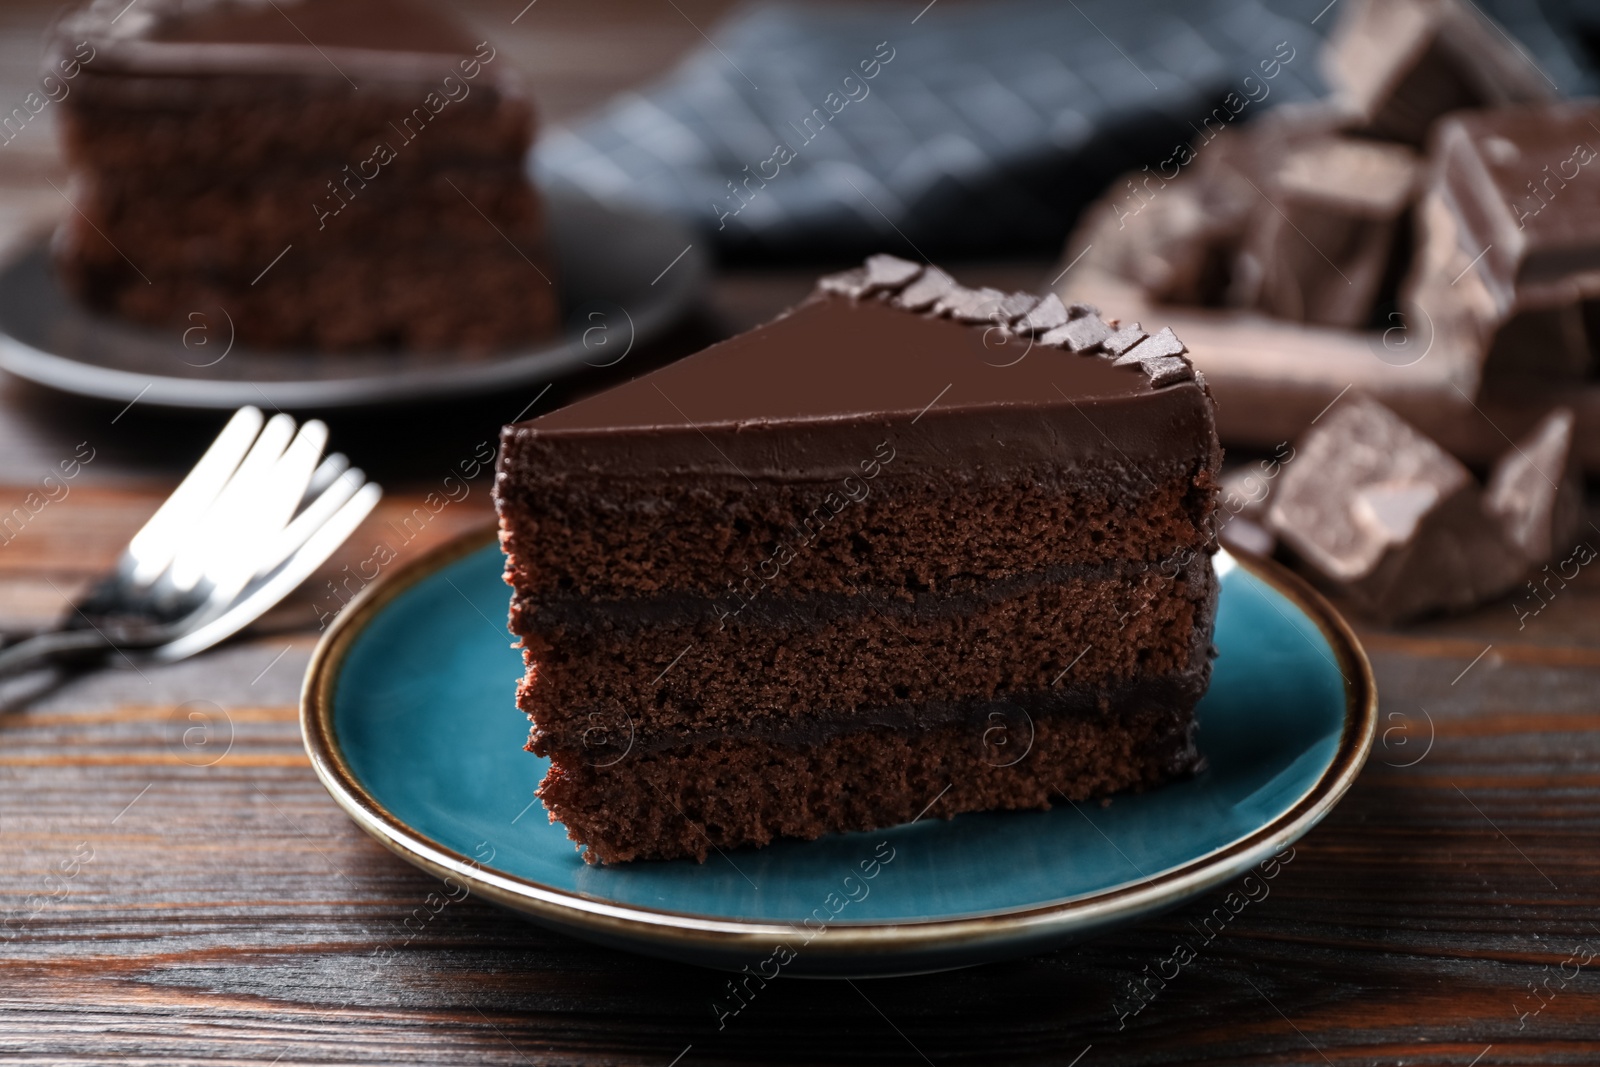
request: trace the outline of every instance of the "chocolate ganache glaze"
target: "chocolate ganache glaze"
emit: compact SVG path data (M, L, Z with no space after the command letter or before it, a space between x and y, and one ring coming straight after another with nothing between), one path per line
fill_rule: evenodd
M1055 468L1112 456L1125 462L1179 456L1207 464L1213 457L1193 454L1210 415L1210 398L1170 329L1148 337L1137 323L1104 323L1095 309L1022 293L963 289L938 270L880 255L863 268L823 280L814 296L766 328L748 332L636 380L505 431L502 468L550 470L552 464L624 478L711 472L741 478L827 479L851 475L880 442L892 437L900 472L927 460L945 466L967 462L975 480L994 474L997 454L1011 467ZM873 269L893 280L872 279Z

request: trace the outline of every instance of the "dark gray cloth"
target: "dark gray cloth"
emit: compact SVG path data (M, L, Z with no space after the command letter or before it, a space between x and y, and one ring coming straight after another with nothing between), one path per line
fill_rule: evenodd
M643 204L690 221L729 254L837 256L881 249L908 255L1055 250L1080 208L1118 174L1165 158L1211 114L1239 122L1281 102L1313 99L1324 92L1317 57L1322 35L1336 21L1338 4L1317 0L1012 0L983 4L939 0L921 11L903 6L761 4L703 29L711 43L693 53L657 87L622 96L576 128L549 130L535 153L539 181L575 185L601 200ZM1587 77L1568 45L1528 0L1501 0L1507 18L1567 89Z

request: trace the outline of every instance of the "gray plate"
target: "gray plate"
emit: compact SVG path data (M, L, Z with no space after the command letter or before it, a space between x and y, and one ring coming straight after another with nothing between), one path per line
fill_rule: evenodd
M232 344L232 328L225 307L195 309L188 326L161 331L133 326L86 310L60 287L43 241L0 270L0 369L50 388L99 399L186 408L229 409L262 402L281 408L340 408L469 395L555 378L587 367L604 367L620 361L632 346L664 331L692 305L708 274L708 260L689 232L671 220L602 206L577 193L554 191L545 194L566 329L561 337L538 346L488 354L387 352L334 353L299 350L252 350Z

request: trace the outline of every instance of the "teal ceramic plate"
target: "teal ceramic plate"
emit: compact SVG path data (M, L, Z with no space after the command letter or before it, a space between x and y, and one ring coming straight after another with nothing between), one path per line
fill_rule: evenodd
M1047 949L1172 907L1242 874L1301 836L1326 814L1356 776L1371 747L1377 708L1370 668L1350 629L1319 596L1279 567L1218 556L1222 579L1214 681L1198 712L1200 744L1210 765L1193 779L1100 806L1063 804L1052 811L980 814L711 856L710 860L589 867L532 795L546 762L522 750L527 725L511 699L522 665L504 629L509 596L492 530L453 543L374 584L341 615L316 651L303 692L302 723L313 766L334 797L363 828L404 859L549 926L612 946L714 966L819 975L896 974L954 967Z

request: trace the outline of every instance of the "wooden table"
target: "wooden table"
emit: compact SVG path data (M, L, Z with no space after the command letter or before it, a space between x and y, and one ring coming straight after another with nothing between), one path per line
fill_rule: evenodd
M963 972L857 983L784 981L719 1032L711 1006L724 981L719 974L613 952L546 932L473 898L446 907L413 936L404 925L436 885L363 836L313 778L295 723L298 686L316 636L316 600L326 581L531 397L525 397L332 421L334 440L389 488L381 510L322 575L235 643L175 667L113 668L57 686L26 678L0 686L0 1061L276 1064L398 1062L685 1064L715 1061L908 1062L1495 1064L1600 1063L1600 571L1590 569L1520 629L1508 603L1406 630L1360 627L1380 680L1385 732L1366 771L1337 810L1302 842L1271 888L1175 976L1161 961L1223 895L1077 948ZM96 457L60 498L0 544L0 629L46 623L111 560L216 429L216 421L76 403L7 381L0 385L0 515L84 441ZM510 27L524 0L477 0L461 6L526 68L549 114L559 119L664 69L714 21L718 4L540 4ZM719 277L701 319L634 363L636 368L767 316L805 291L814 272L738 270ZM61 172L47 128L0 150L0 223L7 237L61 208L45 181ZM10 0L0 12L0 101L26 93L38 32L56 5ZM412 554L489 518L486 477L412 541ZM973 283L1036 285L1047 263L961 265ZM1135 1015L1133 985L1163 971L1168 979ZM592 383L553 389L540 411Z

